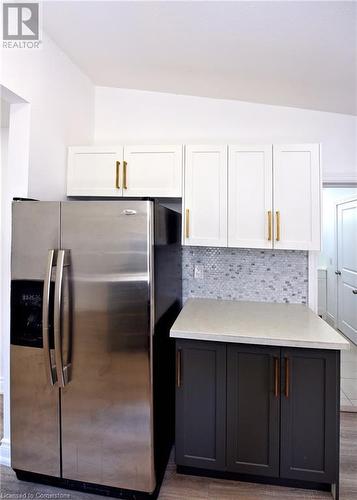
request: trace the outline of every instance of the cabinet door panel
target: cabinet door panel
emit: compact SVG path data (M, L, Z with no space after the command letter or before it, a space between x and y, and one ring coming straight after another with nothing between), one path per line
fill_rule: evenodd
M118 146L96 147L70 147L68 153L67 192L67 196L122 196L122 177L123 155L123 146ZM116 164L120 161L120 165Z
M182 145L163 145L155 146L151 145L145 146L125 146L124 157L126 162L127 188L124 187L124 196L141 196L164 197L182 197Z
M267 347L236 345L228 345L227 350L227 469L234 472L271 476L279 476L279 410L280 393L279 386L275 395L276 371L280 357L280 349Z
M280 249L320 250L320 177L319 144L306 144L308 145L273 146L273 173L274 205L275 217L280 212L280 224L276 221L274 248ZM278 225L280 225L280 239L278 239Z
M272 248L272 196L272 145L263 146L229 146L228 177L228 246L232 247L255 248ZM269 211L271 219L271 224L269 229Z
M186 150L184 210L183 243L187 245L227 247L227 146L187 146Z
M197 467L208 469L225 470L225 439L226 427L225 423L226 415L226 346L220 343L193 341L176 341L176 349L180 354L181 382L180 386L176 388L176 464Z
M285 349L281 350L284 361L282 368L283 390L281 402L281 478L298 479L322 482L335 482L338 463L339 409L339 353L335 351L323 351L312 349Z

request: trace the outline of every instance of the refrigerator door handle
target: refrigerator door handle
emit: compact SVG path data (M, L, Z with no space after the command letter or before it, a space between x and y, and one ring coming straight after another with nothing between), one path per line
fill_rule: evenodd
M62 329L61 320L62 298L62 294L63 272L65 264L65 250L58 250L57 256L55 288L54 309L54 337L55 355L57 378L59 387L64 387L68 382L68 370L63 365L62 342Z
M43 351L44 352L45 364L47 376L50 382L51 386L54 386L57 381L56 371L56 367L52 365L52 361L50 348L49 333L49 309L50 295L51 277L53 265L55 250L51 249L48 253L47 267L44 281L43 292L42 322Z

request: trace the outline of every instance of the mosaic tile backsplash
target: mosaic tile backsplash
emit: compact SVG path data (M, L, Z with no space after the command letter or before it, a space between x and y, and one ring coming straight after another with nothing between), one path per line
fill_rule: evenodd
M307 303L308 295L308 253L304 251L219 248L205 247L183 247L182 263L183 269L183 301L190 297L199 298L216 298L220 299L296 303Z

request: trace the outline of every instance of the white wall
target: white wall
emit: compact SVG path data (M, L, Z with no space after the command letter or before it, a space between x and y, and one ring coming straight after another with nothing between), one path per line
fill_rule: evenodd
M29 196L45 200L64 199L66 190L66 166L67 146L71 144L90 144L93 138L94 122L94 88L90 81L48 36L44 35L42 48L38 50L2 50L2 84L16 94L20 96L31 104L30 154L29 177Z
M322 203L323 207L322 214L322 250L319 261L319 267L327 268L327 318L330 323L335 324L337 311L337 278L335 274L337 267L336 242L336 202L347 198L353 195L357 195L357 188L323 188L323 198Z
M10 112L7 169L2 168L1 213L1 323L2 356L4 377L4 433L0 448L0 463L10 464L9 377L9 340L11 225L11 200L14 196L38 198L44 200L65 199L66 187L67 146L71 144L89 144L93 141L94 121L94 88L90 81L45 34L41 50L2 50L2 98L11 103Z
M3 234L3 228L1 223L2 217L2 185L3 183L1 174L6 167L7 163L8 145L9 134L9 130L8 126L5 127L2 121L0 131L0 144L1 152L0 156L1 160L0 185L0 233ZM3 373L2 350L1 348L0 357L0 393L3 394ZM3 328L2 321L0 321L0 346L2 346L3 340ZM3 256L2 249L0 245L0 273L1 275L2 268L1 264ZM0 310L1 312L2 296L2 287L0 282Z
M9 102L9 125L7 138L7 151L6 158L2 158L1 173L1 190L0 194L1 208L1 250L0 273L1 278L0 287L1 302L0 304L1 354L2 358L4 405L3 436L1 440L0 453L0 462L8 466L10 462L10 385L9 381L10 369L10 285L11 275L10 271L11 265L11 201L14 196L28 197L29 133L30 125L30 105L18 98L16 103L16 96L2 88L2 97L7 93L6 98L10 98Z
M96 144L116 143L151 142L159 141L172 142L224 142L229 141L246 143L297 142L321 142L323 149L323 170L324 180L357 180L357 120L354 116L235 101L196 97L104 87L96 87L95 122L95 140Z

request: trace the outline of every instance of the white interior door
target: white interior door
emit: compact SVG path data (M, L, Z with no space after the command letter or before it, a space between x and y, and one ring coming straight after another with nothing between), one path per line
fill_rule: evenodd
M141 145L139 146L125 146L124 157L125 162L126 180L123 184L124 191L123 192L124 196L140 196L163 197L182 197L182 145L151 145L145 146Z
M338 270L341 274L338 275L338 328L352 341L357 345L357 200L348 202L337 205L337 230Z
M227 247L227 146L186 146L184 206L183 245Z
M92 146L84 147L70 147L68 153L67 196L123 196L122 182L123 172L123 146L116 145L103 147Z
M273 208L272 173L272 146L267 144L262 146L229 146L228 167L228 246L232 247L255 248L272 248L273 221L272 212Z
M273 190L275 218L275 234L274 247L280 249L313 250L319 251L321 246L320 203L320 193L321 189L319 148L319 144L304 144L300 145L283 145L273 146Z

